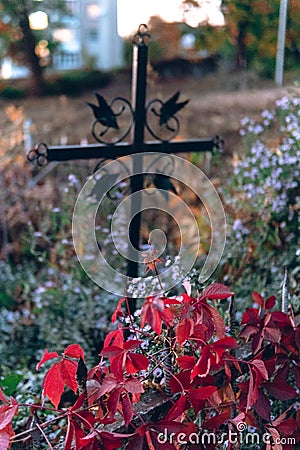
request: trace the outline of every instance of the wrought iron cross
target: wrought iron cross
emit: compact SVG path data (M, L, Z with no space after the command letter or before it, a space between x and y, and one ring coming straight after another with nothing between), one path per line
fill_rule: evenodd
M92 108L95 119L92 125L92 134L98 144L55 146L48 146L44 143L39 144L27 154L30 161L36 161L40 166L52 161L62 161L97 159L107 160L129 155L135 155L133 173L140 174L131 176L130 181L131 193L139 193L143 188L144 181L143 168L143 153L154 152L163 154L197 152L208 152L222 147L222 141L217 137L205 139L173 140L179 133L180 125L176 113L186 105L189 101L179 102L179 91L165 102L155 99L146 104L148 45L150 38L146 24L140 26L133 39L132 99L132 104L126 99L122 97L115 97L109 104L100 94L96 94L97 104L87 104ZM127 276L132 277L138 277L138 261L129 253L139 249L141 218L139 200L139 196L136 196L131 208L132 221L129 225L129 243L131 243L127 261ZM119 122L125 114L130 117L128 126L122 132ZM145 142L144 136L146 128L155 141ZM132 139L131 144L123 140L131 133ZM155 127L149 115L157 122ZM119 103L119 111L115 112ZM117 137L113 136L116 131Z

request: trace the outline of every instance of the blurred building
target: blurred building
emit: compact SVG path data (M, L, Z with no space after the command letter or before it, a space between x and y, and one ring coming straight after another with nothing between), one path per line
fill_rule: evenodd
M51 19L44 32L45 38L54 40L58 45L57 49L51 56L51 67L55 70L66 70L77 69L88 67L105 70L117 68L123 66L123 42L117 31L117 0L64 0L67 4L70 13L60 17L51 14ZM4 58L1 63L1 73L3 78L17 78L25 76L29 73L26 67L16 66L10 58ZM61 24L56 28L51 27L51 22ZM40 30L45 28L39 28L39 23L37 23L35 28ZM43 10L43 2L41 2L41 10ZM45 3L45 11L47 10L46 1Z
M107 70L122 66L123 60L122 40L118 34L117 29L117 0L65 0L72 14L71 16L65 16L62 22L63 26L53 31L53 36L60 44L59 48L53 58L53 68L61 70L81 68L87 66L91 66L100 69Z

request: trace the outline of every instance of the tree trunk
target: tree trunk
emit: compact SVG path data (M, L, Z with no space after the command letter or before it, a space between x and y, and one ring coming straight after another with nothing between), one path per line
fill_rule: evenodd
M239 24L239 28L238 33L236 39L236 48L235 65L235 69L238 70L243 70L243 71L247 69L247 47L246 43L247 29L247 23L242 22Z
M44 83L43 72L42 68L39 63L39 58L35 52L36 44L36 39L30 27L28 14L24 14L19 21L19 25L23 33L24 48L30 71L31 71L31 93L35 95L41 95L44 91Z

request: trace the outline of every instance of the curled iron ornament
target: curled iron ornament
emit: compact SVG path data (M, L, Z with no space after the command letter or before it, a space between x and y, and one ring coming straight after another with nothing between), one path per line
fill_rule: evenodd
M28 152L27 156L27 160L30 162L36 162L39 166L43 167L44 166L48 163L48 147L46 143L39 143L39 144Z
M180 130L180 124L179 120L176 115L171 116L166 122L161 125L159 123L161 119L161 115L159 111L154 107L155 103L160 105L160 110L163 108L164 104L160 99L152 99L148 104L146 108L146 117L145 124L147 129L152 136L162 142L168 142L173 139L177 136ZM157 129L156 131L150 123L149 120L149 113L151 113L158 118ZM161 133L165 130L167 130L167 135L165 138Z
M134 124L135 118L133 109L131 104L126 98L120 97L114 97L108 105L108 106L114 119L115 126L105 125L97 119L93 122L91 131L94 138L97 142L107 145L115 145L121 142L127 137L131 130ZM119 125L117 121L117 117L120 117L126 110L130 112L130 116L128 125L126 129L114 140L113 139L109 140L104 139L104 135L105 136L109 130L113 129L120 130ZM124 104L120 108L119 112L114 112L114 106L116 102L120 102ZM102 131L97 131L97 127L99 127L99 125L103 127Z
M224 139L220 138L220 136L216 135L213 139L213 146L217 151L222 152L224 149Z
M144 45L148 45L150 41L151 37L148 31L148 28L146 24L140 24L138 30L136 34L134 35L132 40L134 44L140 46Z

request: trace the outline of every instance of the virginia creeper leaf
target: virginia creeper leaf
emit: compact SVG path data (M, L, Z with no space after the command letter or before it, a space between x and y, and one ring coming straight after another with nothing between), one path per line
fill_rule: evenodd
M77 362L64 359L59 362L54 364L49 370L46 375L44 379L43 386L43 399L47 396L56 408L58 408L61 396L64 390L64 386L66 385L72 390L76 393L78 387L77 385L76 378Z
M226 333L226 326L223 318L217 309L208 305L209 310L213 319L215 327L217 337L220 339L224 338L224 337Z
M143 386L140 381L136 378L131 377L125 381L124 386L126 390L127 391L133 394L140 394L144 392L144 390Z
M256 302L260 307L264 308L264 298L257 292L252 292L252 297L255 303Z
M132 406L132 404L127 394L123 396L122 395L121 400L122 409L125 425L127 427L133 418L134 416L134 412Z
M82 348L77 344L71 344L65 349L64 354L66 356L73 358L79 359L81 357L84 361L84 353Z
M178 357L177 360L179 367L183 369L191 369L195 366L196 360L194 356L183 355L183 356Z
M126 361L126 370L128 374L133 374L141 370L147 370L147 369L149 365L149 361L147 357L141 354L131 352L127 354Z
M292 387L290 385L283 381L274 381L273 379L273 382L269 382L264 385L269 393L271 395L277 399L280 400L286 400L293 399L298 397L297 391Z
M48 352L47 348L40 362L37 364L36 369L38 371L42 364L43 364L47 361L54 358L58 358L61 356L56 352Z
M276 298L275 296L271 296L266 300L265 304L265 308L268 309L270 309L274 307L276 303Z
M176 335L177 341L180 346L184 344L189 338L193 333L194 327L194 323L192 319L190 318L184 318L178 325L176 331Z
M10 447L10 437L8 433L4 431L0 431L0 446L1 450L8 450Z
M187 408L187 400L185 395L180 395L180 396L172 406L165 417L165 420L174 420L178 419Z
M251 365L253 365L263 379L268 380L269 378L267 370L265 365L263 361L258 359L256 359L251 361Z
M225 299L230 297L235 294L228 287L223 284L219 283L212 283L212 284L206 287L202 294L202 296L200 300L207 299L214 299L216 300Z
M0 430L3 430L6 426L10 424L18 409L18 405L16 404L14 405L1 405L0 408Z

